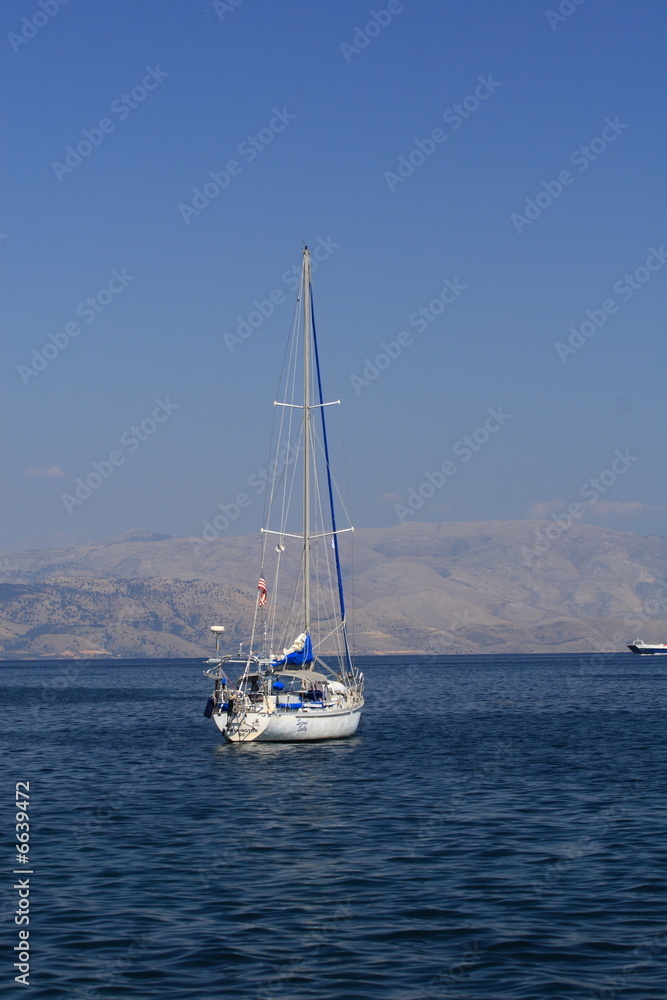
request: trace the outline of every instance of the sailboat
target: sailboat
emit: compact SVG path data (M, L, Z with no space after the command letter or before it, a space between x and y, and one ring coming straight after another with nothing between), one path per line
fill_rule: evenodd
M252 632L248 652L223 655L219 649L225 626L211 625L216 647L205 673L215 684L203 714L214 721L226 741L233 743L310 741L349 737L358 729L363 704L363 675L354 664L346 614L342 568L345 549L353 529L348 520L340 528L336 508L343 505L330 465L331 452L324 410L339 403L324 401L312 292L310 252L305 246L299 288L278 397L274 405L273 459L268 468L264 525L261 532L261 556Z

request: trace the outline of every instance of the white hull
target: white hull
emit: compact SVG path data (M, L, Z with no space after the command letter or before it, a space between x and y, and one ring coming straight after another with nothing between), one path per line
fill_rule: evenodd
M651 655L667 655L667 644L646 644L639 640L634 643L630 644L626 647L636 654Z
M216 725L226 740L233 743L260 742L285 742L308 741L343 738L354 735L359 724L363 703L354 708L336 711L316 710L305 712L294 711L273 713L255 712L230 717L227 712L216 712L212 715Z

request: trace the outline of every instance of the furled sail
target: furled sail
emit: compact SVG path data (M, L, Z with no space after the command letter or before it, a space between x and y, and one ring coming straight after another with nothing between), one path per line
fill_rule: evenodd
M272 661L272 666L283 666L289 664L300 666L313 660L313 654L312 643L310 634L305 632L300 634L290 647L283 649L283 657Z

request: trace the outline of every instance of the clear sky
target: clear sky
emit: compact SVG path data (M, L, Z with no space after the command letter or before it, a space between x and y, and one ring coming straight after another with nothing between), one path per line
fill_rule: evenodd
M503 520L560 514L584 496L586 522L646 534L665 534L665 308L667 280L664 54L667 8L655 0L510 0L335 0L112 0L13 0L3 6L4 190L0 251L4 255L3 508L0 545L10 548L73 544L140 528L195 537L265 463L279 365L293 309L292 270L306 241L322 260L313 277L328 396L340 399L354 524L387 526L400 520ZM228 535L258 530L262 504L253 502L230 521ZM96 469L99 483L80 504L62 500Z

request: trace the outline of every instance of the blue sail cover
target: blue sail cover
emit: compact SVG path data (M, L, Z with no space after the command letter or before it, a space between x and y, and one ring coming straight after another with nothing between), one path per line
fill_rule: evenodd
M333 487L332 482L324 406L324 401L321 376L313 299L311 289L311 317L315 358L320 405L324 452L325 457L332 526L333 533L331 543L334 550L338 584L342 632L345 648L345 654L348 672L353 675L355 674L348 641L343 583L337 534Z
M313 660L313 653L311 637L308 632L302 649L291 653L281 659L272 662L272 666L284 666L290 664L300 666Z

